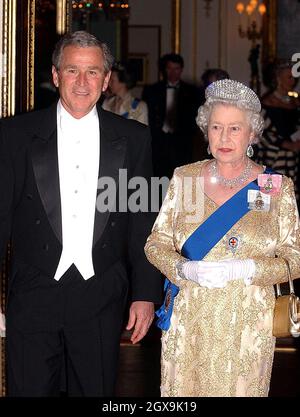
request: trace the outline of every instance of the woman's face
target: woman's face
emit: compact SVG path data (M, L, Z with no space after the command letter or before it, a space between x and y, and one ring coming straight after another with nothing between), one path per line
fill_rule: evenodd
M118 95L124 89L125 83L120 82L118 77L118 73L116 71L112 71L109 83L109 87L113 95Z
M295 86L296 82L295 78L293 77L292 72L290 68L285 68L280 71L277 77L277 81L278 87L279 88L282 90L287 92L293 90Z
M250 128L246 111L240 109L234 106L219 104L214 104L209 120L208 127L208 136L211 153L219 162L228 163L237 163L245 157L247 148L253 139L253 135Z

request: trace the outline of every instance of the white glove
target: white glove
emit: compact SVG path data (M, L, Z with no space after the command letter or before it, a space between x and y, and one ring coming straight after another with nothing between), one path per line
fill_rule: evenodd
M246 285L249 285L255 272L255 263L251 258L246 260L227 260L216 262L194 261L187 261L182 266L182 273L185 278L208 288L223 288L229 280L243 279Z
M0 337L5 337L5 329L6 331L5 322L5 317L0 311Z

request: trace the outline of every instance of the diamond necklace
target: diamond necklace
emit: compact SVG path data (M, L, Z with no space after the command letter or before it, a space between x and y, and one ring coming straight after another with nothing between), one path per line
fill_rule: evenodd
M224 177L218 173L217 165L217 161L213 160L209 166L208 170L212 178L214 178L217 183L222 185L226 187L234 188L239 186L243 184L249 178L252 168L252 164L250 159L247 159L247 164L244 170L238 177L230 179L228 179Z

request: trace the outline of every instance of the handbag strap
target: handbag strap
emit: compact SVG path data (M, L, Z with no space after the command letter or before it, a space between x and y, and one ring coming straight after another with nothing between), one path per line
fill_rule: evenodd
M294 294L295 293L294 288L293 282L291 276L290 267L288 261L284 258L282 258L286 265L288 274L288 278L289 284L290 294ZM280 284L276 284L276 288L277 296L278 297L282 295L281 291Z

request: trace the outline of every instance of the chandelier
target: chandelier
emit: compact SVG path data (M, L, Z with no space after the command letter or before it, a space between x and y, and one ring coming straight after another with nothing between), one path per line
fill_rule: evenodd
M259 19L262 22L263 15L265 14L267 10L266 6L263 1L254 0L250 0L247 5L242 2L238 2L236 5L236 10L240 16L240 22L238 30L240 37L249 39L252 43L254 47L257 41L262 38L262 23L259 23ZM247 15L247 19L248 23L245 31L242 26L241 19L243 14Z
M72 5L73 13L83 13L88 14L92 12L100 12L104 13L109 20L129 19L129 0L72 0Z
M263 17L267 10L266 6L263 1L254 0L250 0L246 5L244 2L238 2L236 5L236 10L240 16L240 20L238 28L238 32L241 38L246 38L251 41L251 47L248 59L250 66L251 72L250 87L260 95L260 79L259 66L260 44L256 42L263 38ZM247 24L246 29L243 28L242 23L242 18L243 14L247 16Z

